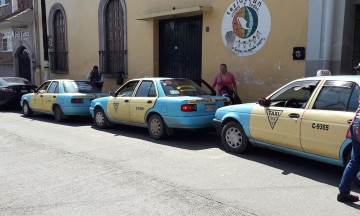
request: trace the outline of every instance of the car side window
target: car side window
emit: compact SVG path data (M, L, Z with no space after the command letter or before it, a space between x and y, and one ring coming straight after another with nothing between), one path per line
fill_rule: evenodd
M348 103L347 110L348 111L355 112L359 105L358 100L358 99L360 95L360 87L356 84L355 84L351 95Z
M328 80L330 81L326 81L319 94L314 104L313 109L327 110L340 111L346 111L347 109L349 100L351 96L354 84L352 82L346 81L340 81Z
M135 97L156 97L156 93L154 83L151 81L143 81L140 85L136 93Z
M59 83L54 81L55 82L52 82L48 90L48 93L59 93Z
M294 82L286 86L282 89L269 98L270 102L270 106L285 107L300 108L304 108L306 104L310 98L314 90L317 86L319 82L318 80L303 80L305 81L300 81Z
M37 90L37 92L43 91L46 92L46 91L49 86L51 82L46 82L42 84Z
M135 89L139 81L130 81L118 90L116 95L119 97L130 97L132 96Z

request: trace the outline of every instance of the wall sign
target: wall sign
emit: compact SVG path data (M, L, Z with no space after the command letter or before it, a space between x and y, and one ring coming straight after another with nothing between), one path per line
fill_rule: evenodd
M249 56L254 54L262 48L266 42L270 32L271 24L271 20L270 13L267 6L263 0L234 0L234 2L229 6L224 15L222 23L222 32L221 32L223 41L226 47L233 52L238 56Z

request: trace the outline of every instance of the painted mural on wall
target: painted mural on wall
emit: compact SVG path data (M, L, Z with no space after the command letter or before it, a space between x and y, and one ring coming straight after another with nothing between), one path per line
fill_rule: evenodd
M263 47L267 40L270 32L271 24L271 20L270 13L267 6L263 0L235 0L228 8L225 13L223 18L222 25L222 38L224 43L226 47L238 56L249 56L254 54L260 50Z

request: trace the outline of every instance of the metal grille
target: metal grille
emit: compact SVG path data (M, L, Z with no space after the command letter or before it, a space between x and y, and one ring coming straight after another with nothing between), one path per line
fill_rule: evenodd
M159 51L160 53L160 76L173 77L201 78L202 36L202 16L195 16L195 17L164 20L160 21Z
M120 74L124 72L125 63L124 34L124 16L122 6L118 0L110 0L107 7L105 15L106 29L106 49L104 57L106 62L106 66L105 73L110 74Z
M65 31L65 20L62 11L58 10L55 14L54 19L54 52L50 54L51 58L51 66L50 64L51 69L61 71L66 71L68 70L67 65L68 67L67 60L66 44Z

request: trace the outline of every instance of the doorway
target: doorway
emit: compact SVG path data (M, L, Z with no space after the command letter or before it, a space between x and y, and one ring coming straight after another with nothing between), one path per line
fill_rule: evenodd
M162 20L159 23L159 77L173 77L196 78L201 78L202 47L202 16L196 16L192 17Z
M24 47L22 47L19 52L18 56L19 64L19 77L22 77L30 81L30 82L32 81L31 76L31 68L30 59L26 48Z

